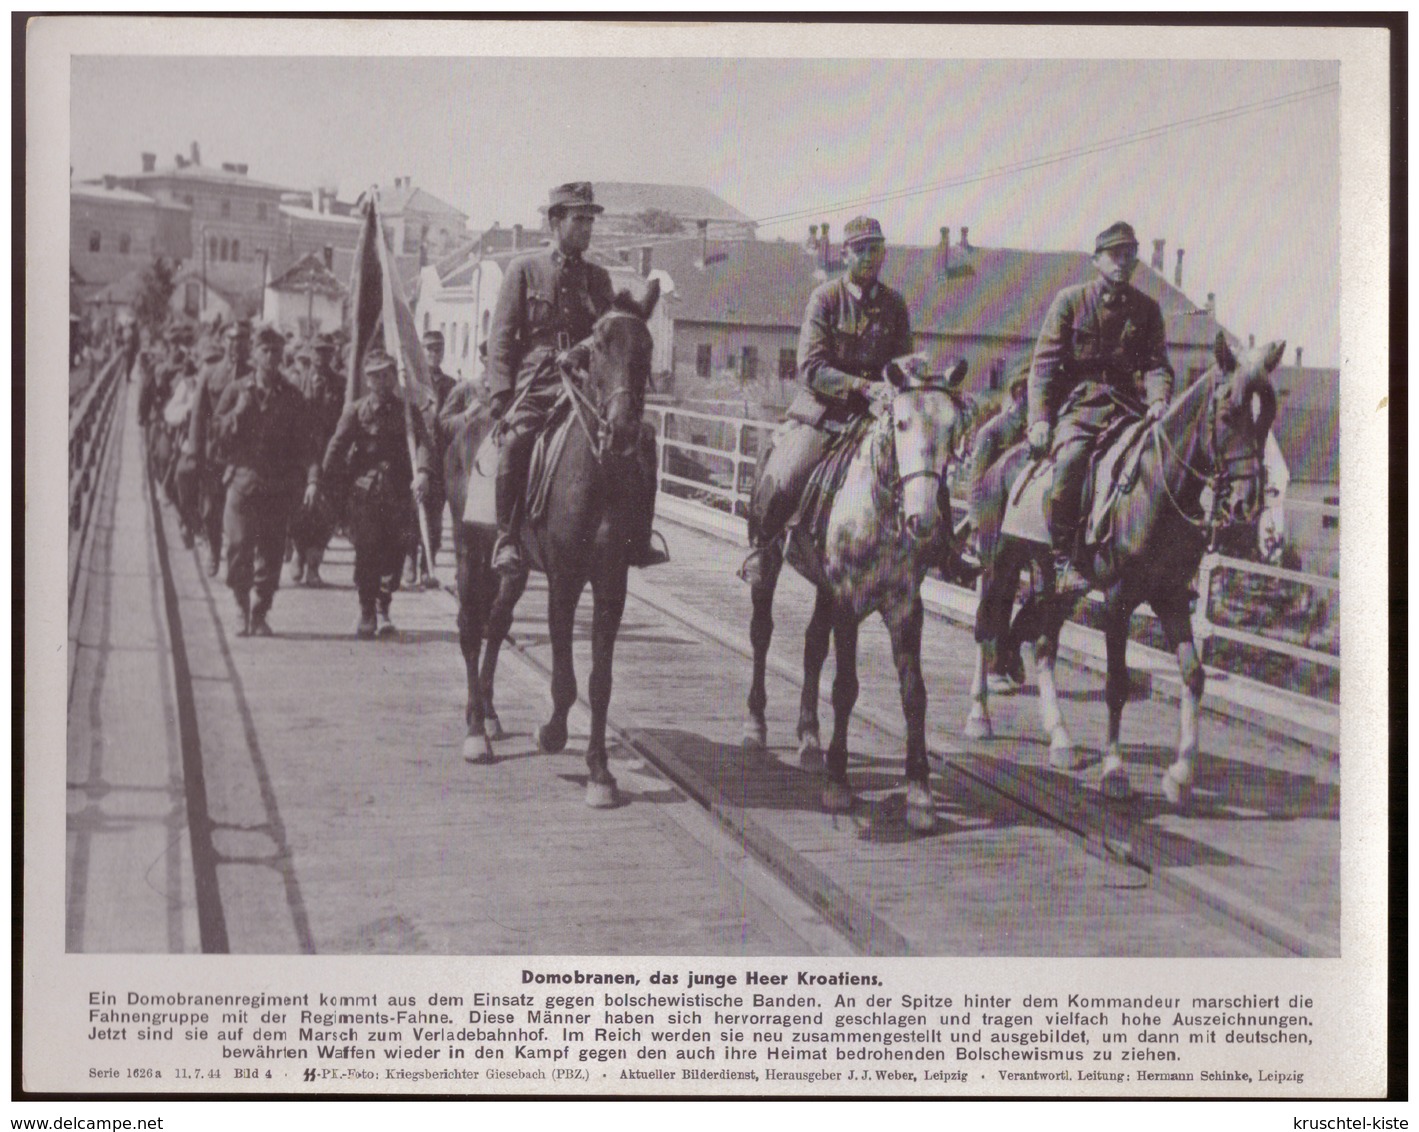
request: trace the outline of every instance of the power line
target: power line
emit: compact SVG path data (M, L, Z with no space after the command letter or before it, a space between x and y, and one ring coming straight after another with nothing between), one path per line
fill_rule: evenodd
M1138 131L1102 141L1088 144L934 183L772 215L757 219L756 224L763 225L815 217L827 212L904 199L1058 164L1082 157L1139 144L1173 132L1209 125L1307 100L1340 89L1337 81L1316 86Z

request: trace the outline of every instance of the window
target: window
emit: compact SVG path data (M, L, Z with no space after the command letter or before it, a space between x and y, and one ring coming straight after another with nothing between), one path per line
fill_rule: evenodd
M194 197L191 193L182 195L182 200L187 206L192 207L194 204Z
M471 332L471 325L465 322L463 325L461 358L465 360L469 357Z
M239 240L233 239L231 247L231 260L239 262L240 260L239 247Z
M431 324L431 317L429 311L425 310L423 317L423 332L427 333Z
M1338 530L1340 525L1340 520L1339 516L1325 515L1322 518L1322 530Z
M215 261L218 257L218 251L219 247L217 237L209 237L209 250L208 259Z
M224 237L220 239L220 249L219 260L226 261L229 257L230 247L228 239Z
M119 253L125 255L129 254L131 249L131 236L127 233L122 233L119 238Z
M183 307L185 313L190 317L197 317L200 306L200 285L194 281L190 281L185 285Z
M258 221L265 221L267 218L267 204L264 202L258 202L256 209L256 217Z
M223 198L220 203L220 216L224 218L229 218L231 215L231 200Z
M490 328L490 311L486 309L483 313L481 323L481 337L485 340Z
M322 250L323 262L327 270L333 270L333 252L334 250L332 245L325 245Z
M89 236L89 252L96 253L101 251L101 234L97 231L92 231Z
M698 377L707 378L711 375L712 361L712 349L711 344L698 344L696 351L696 373Z
M744 346L741 351L742 363L740 376L743 381L752 381L757 379L758 357L756 347L750 346Z
M781 380L788 381L795 379L797 366L796 357L796 350L792 348L781 348L779 352L778 375Z

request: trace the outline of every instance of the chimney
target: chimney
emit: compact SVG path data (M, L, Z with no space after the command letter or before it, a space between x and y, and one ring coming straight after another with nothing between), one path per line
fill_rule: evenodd
M222 171L232 173L236 173L236 167L233 163L227 162L222 162L221 167Z
M1297 368L1301 368L1303 364L1302 360L1303 350L1301 346L1296 346L1295 365Z
M1183 285L1183 269L1184 249L1178 248L1176 256L1176 263L1174 281L1175 287L1181 290Z
M642 278L648 278L651 272L652 258L653 249L651 245L646 245L638 248L639 256L639 273Z
M235 168L235 172L242 176L246 176L248 172L249 167L247 163L236 163L234 167Z
M156 153L145 152L141 154L142 171L146 173L154 172L156 163Z
M816 250L818 239L818 229L817 225L810 225L808 241L805 247L810 251Z
M708 219L700 219L696 223L700 238L701 246L700 266L703 267L707 265L708 257Z
M186 157L180 153L174 155L175 166L179 169L186 168L189 163Z
M942 280L949 276L949 227L940 227L940 234L941 238L938 248L938 269Z
M968 227L964 226L961 229L959 244L963 250L969 250L970 247L968 235L969 231Z
M113 190L117 188L117 179L116 175L110 174L103 174L103 182L105 190Z
M1151 267L1160 274L1165 271L1165 239L1153 239L1153 252L1151 262Z
M1207 297L1206 310L1208 314L1215 316L1216 306L1215 292L1208 292Z
M200 149L197 141L191 142L191 164L197 166L201 166L200 155Z

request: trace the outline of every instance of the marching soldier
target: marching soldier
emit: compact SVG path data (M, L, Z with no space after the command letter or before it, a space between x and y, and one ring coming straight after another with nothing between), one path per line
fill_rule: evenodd
M422 503L427 496L430 479L431 446L420 413L407 411L397 388L396 362L382 350L372 349L365 357L363 368L370 392L343 410L319 469L312 472L310 484L350 482L347 525L355 552L354 579L361 609L354 631L361 640L392 635L397 631L390 618L391 595L399 586L401 567L412 526L416 525L415 499ZM411 467L407 429L413 427L416 457Z
M809 298L798 346L798 374L805 387L787 409L788 420L780 427L757 475L770 486L761 514L751 517L751 550L739 573L752 586L764 580L764 551L778 539L797 507L813 469L827 453L835 436L868 411L874 400L889 399L896 391L883 375L888 362L912 353L910 318L903 296L878 280L886 255L886 241L878 220L860 215L845 225L843 252L847 273L819 286Z
M493 415L499 419L503 435L495 486L498 533L493 562L494 569L511 576L522 574L523 564L518 543L522 504L532 446L563 391L558 367L563 354L588 336L597 319L611 307L614 297L609 272L585 259L596 215L605 210L595 203L591 183L575 182L556 187L549 193L548 221L554 236L554 246L514 259L500 288L489 334L488 381ZM648 431L642 442L641 464L646 507L643 528L629 534L628 560L632 566L650 566L668 560L650 545L656 462L653 436Z
M239 612L236 635L272 636L267 617L277 588L291 509L300 493L302 480L314 478L318 465L307 424L304 399L279 370L286 342L278 330L266 326L257 335L257 362L253 375L236 380L224 390L213 414L212 431L224 443L228 458L224 527L228 550L227 584L234 594ZM316 494L313 486L307 489L307 502Z
M345 382L330 363L335 349L330 339L323 335L297 351L297 362L302 365L301 380L298 385L305 399L313 452L323 455L336 428L345 405ZM326 499L319 498L298 508L291 521L291 538L293 545L292 581L311 587L324 586L320 568L334 528L334 518Z
M188 431L178 475L188 481L185 490L197 501L198 513L209 546L208 575L215 577L220 567L227 486L224 474L225 461L221 443L211 427L214 410L227 388L250 374L251 335L249 322L237 321L225 329L225 356L210 360L200 375L196 400L189 417Z
M442 451L438 441L437 422L450 393L457 384L456 379L444 372L441 367L445 349L445 338L439 330L429 330L423 335L422 344L434 393L434 402L424 408L424 422L433 447L428 492L423 504L429 539L429 553L435 561L441 547L443 514L446 501L446 490L442 476ZM410 586L419 583L427 587L438 585L432 573L434 562L424 560L422 541L415 526L404 582Z
M1174 375L1167 355L1163 317L1157 302L1129 285L1137 263L1138 241L1130 225L1119 221L1097 235L1093 260L1097 278L1086 284L1065 288L1055 296L1037 341L1028 392L1028 438L1033 452L1042 453L1053 447L1055 469L1047 521L1055 553L1056 587L1061 594L1089 588L1072 561L1079 548L1079 510L1090 450L1100 433L1121 413L1156 419L1162 415L1172 392Z

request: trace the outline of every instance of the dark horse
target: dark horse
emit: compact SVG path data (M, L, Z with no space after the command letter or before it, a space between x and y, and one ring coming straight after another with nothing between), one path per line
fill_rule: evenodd
M1108 798L1127 798L1132 790L1121 753L1120 724L1129 689L1126 650L1131 614L1146 600L1156 614L1170 649L1176 654L1183 685L1177 758L1162 778L1164 795L1179 808L1188 801L1198 747L1197 716L1206 677L1194 645L1190 614L1191 586L1206 548L1227 528L1256 522L1264 501L1263 447L1276 411L1276 393L1269 377L1283 354L1284 341L1236 358L1220 333L1214 347L1215 364L1190 385L1148 432L1139 459L1137 484L1114 504L1110 554L1095 553L1083 573L1104 592L1107 677L1108 735L1100 788ZM990 522L983 521L980 539L984 569L976 629L979 647L965 732L968 738L992 738L986 685L992 650L1007 629L1021 569L1033 564L1032 576L1040 580L1009 632L1035 640L1042 726L1050 735L1050 762L1056 769L1077 770L1082 766L1059 712L1054 667L1060 630L1079 597L1064 600L1053 592L1053 573L1045 546L1000 533L1004 498L1028 461L1018 448L992 468ZM1210 489L1210 506L1203 512L1204 488Z
M765 665L773 630L772 602L784 557L817 588L816 602L807 633L798 731L800 759L814 762L820 754L818 710L819 680L831 639L836 645L836 673L832 691L834 730L827 753L822 805L831 812L848 811L855 802L846 776L848 723L858 692L856 649L860 622L877 610L890 633L906 722L907 823L917 832L929 832L935 824L925 737L926 692L919 661L923 616L920 588L927 568L935 564L950 527L950 508L942 480L956 440L962 405L948 388L963 375L966 362L958 362L949 379L914 382L894 366L888 369L900 383L890 404L860 438L827 515L822 546L801 529L790 532L786 552L781 542L770 549L763 584L752 587L753 672L743 744L746 750L762 751L767 743ZM751 518L762 511L760 483L751 499Z
M577 380L576 415L551 481L541 518L523 525L524 556L545 572L548 580L548 622L553 661L551 719L537 731L539 748L548 753L562 751L567 739L567 714L578 697L572 651L575 612L583 590L590 581L594 602L590 688L591 717L586 804L602 808L616 804L616 783L609 771L604 735L612 684L612 656L627 594L628 543L641 493L626 488L639 480L637 453L642 442L644 402L651 369L652 341L646 323L659 297L659 282L652 281L640 303L621 293L614 307L597 321L586 344L587 369ZM454 521L460 636L468 683L466 757L472 762L492 762L492 739L502 735L493 706L494 678L499 651L511 625L514 610L528 577L501 577L490 568L495 528L462 522L470 471L477 449L493 425L481 409L448 423L444 477Z

